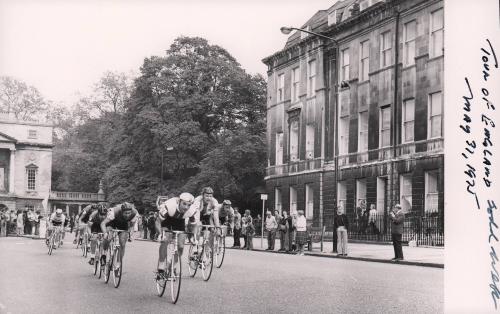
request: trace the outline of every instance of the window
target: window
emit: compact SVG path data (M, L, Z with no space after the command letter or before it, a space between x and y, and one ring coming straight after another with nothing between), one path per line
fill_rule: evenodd
M403 143L412 142L414 139L414 99L410 99L403 102L402 115L402 139Z
M368 111L364 111L359 113L358 126L359 133L358 140L358 152L364 152L368 150Z
M298 150L299 134L299 130L298 121L292 121L290 127L290 160L293 161L297 161L298 159Z
M349 127L349 116L344 116L346 117L341 117L339 123L339 154L343 155L348 153Z
M434 57L439 56L443 54L443 35L444 31L443 14L443 9L440 9L431 13L430 38L430 57Z
M390 146L390 133L391 122L391 118L390 114L391 114L390 106L387 106L380 109L380 133L379 146L381 147L385 147Z
M369 40L365 41L360 44L360 66L359 81L364 81L368 80L369 66Z
M307 92L308 96L314 96L316 91L316 60L313 60L308 63L308 79Z
M27 190L32 191L36 190L36 180L38 167L27 167L26 170L27 186Z
M279 76L278 74L278 80L277 97L277 102L282 102L284 99L284 74L280 74Z
M305 214L306 218L310 219L313 218L314 200L314 194L312 186L312 184L306 184L306 193Z
M338 201L337 199L337 204L339 207L340 208L344 209L344 212L345 214L347 194L346 192L347 190L345 181L339 181L337 187L337 195Z
M292 69L292 90L291 94L292 102L296 102L299 100L300 84L300 71L299 67L295 67L297 68Z
M314 157L314 147L315 129L314 125L307 125L306 128L306 159L313 159Z
M414 64L415 52L416 23L415 21L412 21L405 24L404 25L404 54L403 59L404 65L410 65Z
M37 131L35 130L30 129L29 131L28 129L28 138L31 139L36 139L37 137Z
M380 48L381 46L381 51L380 56L381 54L381 59L380 64L382 68L389 66L391 63L391 56L392 48L391 33L389 30L381 35L381 43Z
M298 212L297 211L297 192L295 188L291 186L290 187L289 191L290 193L290 214Z
M437 92L439 93L434 93L429 95L429 106L428 110L429 114L428 113L429 119L428 124L429 138L434 138L442 136L442 101L441 92Z
M377 212L382 213L384 212L385 208L385 195L386 191L387 179L384 177L378 177L377 180L377 205L376 203L377 208Z
M350 64L349 57L349 49L345 49L341 51L341 65L342 63L341 70L341 76L340 81L348 81L349 79L349 62Z
M281 192L279 188L275 188L275 210L278 210L281 214L282 208L282 199Z
M337 23L337 11L335 10L331 12L328 15L328 26L330 26Z
M438 212L438 171L429 171L425 173L425 212Z
M276 136L276 149L275 153L276 153L275 159L275 163L276 165L280 165L283 164L283 140L283 133L277 133Z
M402 208L405 212L409 212L411 210L412 206L412 182L411 177L408 173L408 175L400 175L400 203L402 207Z

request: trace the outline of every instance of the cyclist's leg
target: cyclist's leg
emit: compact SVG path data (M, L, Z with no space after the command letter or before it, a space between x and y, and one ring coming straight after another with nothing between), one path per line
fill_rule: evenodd
M92 261L95 257L95 253L97 244L97 234L93 235L94 234L91 234L90 249L90 258Z
M109 248L111 236L112 236L110 231L112 228L108 226L107 229L107 233L104 235L102 243L103 250L102 251L101 259L106 259L106 253Z
M167 255L168 243L170 240L170 234L167 233L166 238L162 241L161 241L159 249L159 255L158 270L165 270L166 268L166 261Z
M123 258L125 254L125 248L128 238L128 232L126 231L124 231L119 233L119 238L121 257L120 255L121 259L119 260L123 260Z
M178 248L178 255L175 260L175 263L179 262L178 261L178 259L180 256L181 258L183 253L186 236L186 234L179 234L178 237L178 244L177 242Z

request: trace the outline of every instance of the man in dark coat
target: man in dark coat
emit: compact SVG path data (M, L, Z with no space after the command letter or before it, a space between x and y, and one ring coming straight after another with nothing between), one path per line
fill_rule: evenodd
M401 240L402 242L402 238L404 219L404 214L400 204L396 204L390 213L391 227L392 238L395 256L392 260L398 261L404 259L403 254Z

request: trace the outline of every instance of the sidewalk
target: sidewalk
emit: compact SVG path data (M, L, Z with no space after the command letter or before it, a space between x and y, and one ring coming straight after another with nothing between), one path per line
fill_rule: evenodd
M320 243L313 243L312 251L307 251L307 244L304 251L305 255L322 257L346 259L375 262L432 267L440 268L444 268L444 248L440 247L415 247L403 246L403 253L406 260L395 262L391 260L394 256L394 252L392 244L364 243L348 243L348 257L342 257L336 255L338 254L332 253L332 242L324 242L323 253L320 249ZM280 247L279 240L276 240L274 251L266 251L267 245L267 238L262 239L263 247L261 247L261 237L254 237L253 242L254 251L259 251L268 253L283 254L292 254L278 251ZM226 239L226 247L230 248L233 244L233 238L228 236Z
M308 251L306 246L304 251L305 255L329 258L334 258L373 262L430 267L440 268L444 268L444 248L440 247L415 247L403 246L403 252L405 260L396 262L391 260L394 256L393 247L391 243L348 243L348 257L342 257L336 255L338 254L332 253L332 242L324 242L323 253L320 249L320 243L313 243L312 251ZM274 251L267 251L267 238L262 239L263 247L261 247L261 237L254 237L253 242L253 250L264 253L277 254L294 254L278 251L280 247L279 240L276 240ZM229 236L226 239L226 248L233 249L233 237ZM134 240L154 242L140 238ZM243 244L243 238L239 241Z

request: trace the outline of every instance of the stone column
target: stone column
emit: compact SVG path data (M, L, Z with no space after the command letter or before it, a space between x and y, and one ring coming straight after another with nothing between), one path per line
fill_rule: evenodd
M82 210L82 204L78 204L78 212L79 214Z
M69 214L69 204L66 204L66 215L68 218Z
M11 149L10 151L10 155L9 174L9 193L15 193L15 149Z

